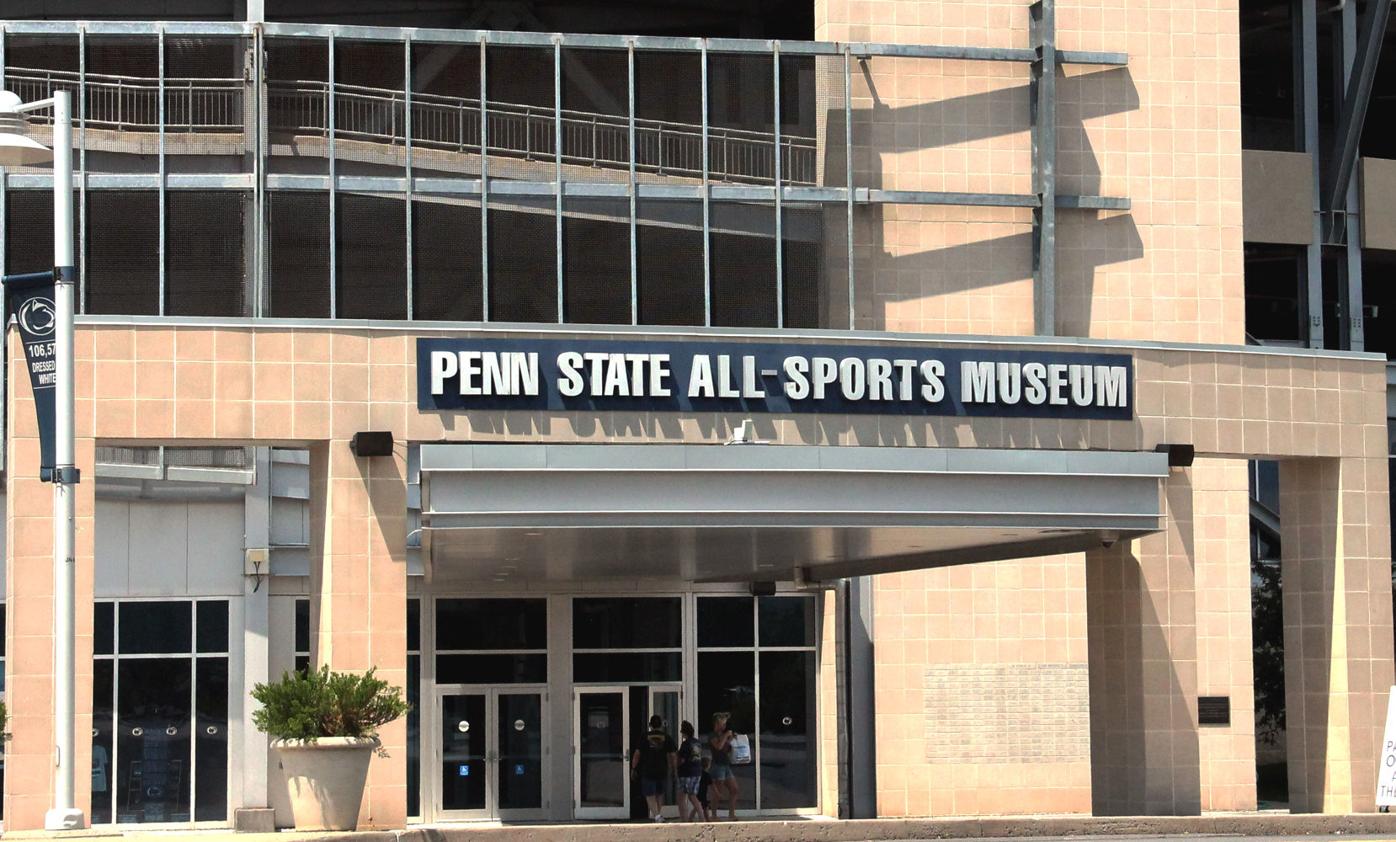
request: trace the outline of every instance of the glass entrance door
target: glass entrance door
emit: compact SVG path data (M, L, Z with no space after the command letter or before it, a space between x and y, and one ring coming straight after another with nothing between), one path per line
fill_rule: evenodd
M576 729L575 812L577 818L600 819L624 819L629 817L630 801L629 747L627 737L629 714L628 687L588 687L574 689L574 719Z
M546 804L544 794L545 770L545 694L540 690L486 689L471 691L443 690L438 693L437 704L440 739L437 746L437 781L436 816L443 819L518 819L541 818Z

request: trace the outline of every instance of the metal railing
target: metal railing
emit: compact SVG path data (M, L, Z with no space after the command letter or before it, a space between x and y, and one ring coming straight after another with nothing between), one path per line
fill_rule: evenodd
M166 77L164 81L165 123L167 132L240 132L244 129L243 112L246 83L240 78L198 78ZM85 84L84 120L88 128L154 132L159 129L160 84L158 78L86 73L82 80ZM26 101L48 98L57 90L69 91L76 100L79 89L79 73L70 71L10 67L5 69L5 86Z
M335 133L337 138L405 144L406 95L402 91L336 83L334 87ZM557 134L552 107L488 101L486 107L488 153L531 160L554 160ZM412 145L479 154L481 109L479 99L412 93ZM629 166L629 122L626 116L562 109L562 161L586 166L625 169ZM702 172L702 126L678 122L635 119L636 169L641 172L699 177ZM709 127L709 177L723 181L772 182L774 173L774 136L757 131ZM331 87L323 81L268 81L268 129L325 135ZM815 138L781 134L782 181L791 184L814 184L818 168Z
M168 133L243 132L243 112L247 83L239 78L164 78L165 128ZM86 73L81 80L85 82L85 122L89 128L153 132L159 130L160 83L156 78ZM335 132L339 138L405 145L406 96L403 91L338 83L334 86ZM479 99L416 93L412 95L413 145L478 155L481 113ZM489 155L552 160L555 154L556 129L552 107L489 101L487 107ZM626 116L562 109L563 162L623 170L629 167L629 122ZM702 175L702 125L646 119L635 119L636 170L640 172L697 177ZM708 130L709 177L721 181L771 183L774 179L774 138L771 133L711 126ZM331 86L321 81L268 81L266 91L269 130L326 135ZM5 70L5 86L27 101L47 98L60 89L79 96L78 72L11 67ZM781 133L782 182L795 186L816 183L817 153L815 138Z

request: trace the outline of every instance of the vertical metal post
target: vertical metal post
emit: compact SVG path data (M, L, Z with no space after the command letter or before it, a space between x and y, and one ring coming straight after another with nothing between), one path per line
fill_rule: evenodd
M326 114L329 207L328 211L329 235L329 284L330 318L338 317L337 296L337 177L335 138L335 121L336 99L335 92L336 78L335 55L336 51L335 36L332 31L327 37L328 58Z
M627 46L627 88L628 106L627 131L628 139L630 270L631 306L631 325L639 325L638 252L636 151L635 142L636 134L635 53L635 45L632 39Z
M1030 43L1036 54L1031 64L1030 111L1032 146L1033 187L1038 203L1033 212L1033 254L1035 334L1052 335L1056 334L1055 217L1055 164L1056 152L1055 87L1056 61L1054 0L1037 0L1030 8Z
M254 34L254 94L252 100L255 110L254 170L255 260L255 286L252 314L257 317L265 316L266 257L265 250L266 210L265 162L263 158L267 145L267 132L265 74L264 56L265 46L261 25L257 25Z
M781 126L781 79L780 70L781 58L779 41L774 41L772 45L773 123L773 174L775 221L774 236L775 240L776 304L776 328L784 328L783 229L782 165L781 144L782 137Z
M479 42L479 101L480 123L480 175L481 185L480 200L482 288L482 320L487 322L491 319L490 296L488 196L489 190L487 145L488 141L487 86L487 39L482 35Z
M1345 247L1347 292L1346 311L1348 317L1347 348L1354 351L1365 350L1364 317L1364 293L1363 286L1361 212L1358 179L1349 176L1345 194L1344 224L1346 228L1346 243ZM1354 74L1358 69L1355 63L1358 48L1357 35L1357 9L1354 1L1342 5L1343 49L1345 92L1355 84Z
M412 320L414 315L413 210L413 154L412 131L412 41L409 33L404 39L404 118L405 192L405 229L406 307L407 319Z
M1317 0L1299 0L1300 10L1302 85L1301 91L1304 139L1304 151L1309 154L1311 166L1311 237L1306 249L1306 272L1305 276L1308 322L1307 342L1310 347L1321 348L1324 343L1324 320L1322 290L1322 258L1323 224L1321 201L1322 178L1318 107Z
M554 89L555 169L555 248L556 270L557 320L558 324L565 323L564 261L563 248L563 199L562 154L563 134L561 113L562 107L561 66L561 37L554 37Z
M53 98L54 280L55 329L54 336L55 382L54 397L55 442L53 484L54 645L54 730L56 750L52 807L45 813L45 830L62 830L83 827L85 817L75 802L75 503L76 483L80 480L75 466L74 417L74 324L75 280L72 240L73 212L72 178L73 174L71 104L67 91L54 91Z
M158 205L158 315L167 315L167 185L165 89L165 27L161 25L158 32L157 49L157 81Z
M78 33L79 51L78 114L79 118L78 135L79 198L78 217L78 251L76 256L78 269L78 291L77 312L86 312L87 296L87 264L86 255L87 233L87 186L86 111L86 27L80 23Z
M848 329L852 331L855 327L854 232L854 210L855 192L853 144L854 136L852 123L853 117L851 98L851 50L846 44L843 51L844 67L844 86L845 100L844 105L845 139L846 191L846 239L848 282Z
M1318 0L1300 0L1300 59L1302 78L1301 98L1304 115L1304 151L1308 153L1312 184L1309 188L1309 204L1313 212L1305 263L1304 286L1307 293L1308 327L1308 348L1323 348L1323 243L1322 170L1319 158L1318 101Z
M703 38L700 50L701 112L701 170L703 249L704 304L704 326L712 326L711 230L710 205L709 163L708 40ZM662 138L661 140L661 161L662 159Z

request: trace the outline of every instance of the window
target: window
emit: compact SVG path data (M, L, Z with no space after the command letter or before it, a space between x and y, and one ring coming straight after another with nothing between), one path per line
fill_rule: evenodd
M410 706L407 716L407 745L406 749L407 783L407 816L420 816L420 755L421 751L420 728L421 632L420 599L407 600L407 685L405 689L406 699Z
M1307 297L1305 283L1305 252L1303 247L1251 243L1244 246L1244 276L1246 311L1246 332L1249 337L1267 343L1302 344L1307 340L1306 324Z
M546 599L485 599L439 599L436 603L436 683L444 684L544 683L547 679L547 622Z
M708 729L714 712L730 713L729 728L751 736L755 763L733 768L741 783L741 807L748 809L791 809L817 806L816 679L817 604L811 596L778 596L762 597L698 597L698 727Z
M92 823L227 821L229 606L228 600L98 602L94 607L94 637Z
M651 597L647 598L579 598L573 600L573 658L574 682L581 683L632 682L670 682L682 680L682 605L679 597Z

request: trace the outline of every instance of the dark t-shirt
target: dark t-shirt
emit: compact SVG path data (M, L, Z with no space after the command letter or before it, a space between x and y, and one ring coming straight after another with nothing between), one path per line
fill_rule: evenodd
M701 743L695 738L689 738L684 740L678 751L678 768L677 773L679 777L699 777L702 771L701 756Z
M639 770L644 777L652 779L665 779L668 775L670 766L668 756L677 750L672 738L664 731L652 729L645 734L645 742L640 751Z

